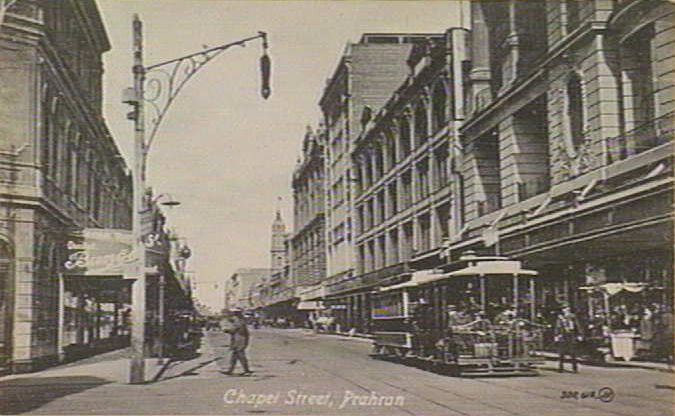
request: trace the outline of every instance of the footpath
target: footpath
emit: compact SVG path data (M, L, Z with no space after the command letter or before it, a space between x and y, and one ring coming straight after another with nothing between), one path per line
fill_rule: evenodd
M159 360L155 358L146 358L145 383L140 385L128 385L131 351L127 348L106 353L32 373L17 374L0 377L0 415L25 413L70 414L87 414L158 413L157 398L168 396L167 387L158 382L189 374L195 369L212 362L215 358L203 352L193 358L181 361ZM159 413L168 413L165 406ZM185 405L177 402L176 406Z

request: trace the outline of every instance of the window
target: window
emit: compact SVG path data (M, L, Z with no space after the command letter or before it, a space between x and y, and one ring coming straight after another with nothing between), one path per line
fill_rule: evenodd
M377 219L378 223L383 223L386 217L386 204L385 191L383 190L378 193L377 199L378 211Z
M443 187L448 184L448 147L446 143L438 148L434 152L434 160L435 176L434 181L435 189L439 189Z
M390 242L388 246L389 255L388 260L390 264L395 264L400 261L399 256L398 248L399 244L398 237L398 231L395 229L389 233Z
M408 261L412 257L413 249L413 226L412 222L409 222L403 225L403 238L401 254L401 261Z
M583 144L584 138L584 122L585 118L583 96L582 84L580 76L576 73L572 73L569 78L566 85L567 103L567 110L569 138L576 151Z
M368 250L368 257L367 255L368 262L366 272L374 270L375 266L375 244L374 240L370 240L367 244Z
M378 245L377 259L377 263L376 267L380 268L385 267L387 263L386 254L386 245L385 236L383 235L377 239Z
M419 162L416 167L417 173L417 187L418 191L417 195L418 199L423 199L430 195L429 176L429 168L428 157Z
M398 211L398 200L397 183L394 181L388 185L388 197L389 201L388 208L388 216L394 216Z
M381 178L384 174L384 149L380 146L376 146L373 151L374 151L374 158L375 178L377 179Z
M431 247L431 223L429 213L424 215L420 216L418 221L420 234L419 237L418 246L421 252L428 251Z
M437 235L440 236L441 241L444 239L449 238L449 231L450 209L451 209L449 204L445 204L440 207L436 209L437 227Z
M410 170L409 170L402 174L401 179L401 193L402 191L401 200L401 209L405 209L409 207L412 203L412 175Z
M407 117L402 117L399 121L399 147L401 154L402 159L411 153L412 148L411 147L410 124Z
M427 111L424 102L420 101L415 107L414 118L414 123L415 139L418 146L426 142L429 134L428 129L428 124Z
M580 23L580 16L579 12L580 4L580 0L565 0L564 5L565 5L566 21L566 27L568 35L578 27Z
M396 141L390 131L386 136L388 165L391 170L396 164L397 158L396 151L397 153L396 145Z
M434 88L432 96L433 122L433 133L441 129L446 125L447 121L447 96L443 82L438 82Z

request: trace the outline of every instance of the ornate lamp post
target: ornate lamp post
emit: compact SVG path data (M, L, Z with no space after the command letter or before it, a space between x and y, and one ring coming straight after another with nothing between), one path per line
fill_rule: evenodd
M262 32L250 37L149 66L143 66L143 37L141 20L135 14L133 22L133 87L124 91L124 102L133 106L133 111L126 116L134 122L134 158L133 181L134 190L133 209L133 230L138 268L136 269L137 279L132 289L132 330L131 337L132 355L129 380L131 384L145 383L145 313L146 306L145 251L142 239L141 220L141 213L143 209L143 191L145 187L147 155L161 123L175 99L188 81L209 62L226 50L235 46L241 46L258 39L262 40L263 54L260 60L260 66L262 78L261 94L266 100L271 93L269 81L271 68L270 59L267 53L267 34ZM154 112L149 133L146 140L145 119L145 102L150 105ZM150 94L145 94L146 78Z

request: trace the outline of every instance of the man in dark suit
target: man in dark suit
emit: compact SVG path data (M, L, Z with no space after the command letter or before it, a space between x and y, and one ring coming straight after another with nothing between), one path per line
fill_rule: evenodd
M230 325L225 328L225 332L230 333L230 349L231 353L230 358L230 366L228 371L223 372L224 374L231 375L235 368L237 361L240 362L244 370L242 375L247 376L252 374L248 366L248 362L245 351L248 346L250 337L246 322L242 312L237 309L229 320Z
M577 352L578 347L577 343L581 340L581 331L579 323L576 317L568 305L563 305L562 312L557 316L555 327L555 340L558 345L559 361L558 372L563 372L565 356L568 355L572 363L572 368L574 373L578 373Z

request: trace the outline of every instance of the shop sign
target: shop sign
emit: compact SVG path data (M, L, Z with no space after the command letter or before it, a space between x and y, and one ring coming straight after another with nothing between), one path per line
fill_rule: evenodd
M70 275L99 276L122 275L126 277L131 277L137 275L138 263L134 252L133 237L130 231L113 229L99 229L87 228L82 231L80 235L70 238L67 243L68 257L64 264L64 275Z
M343 304L335 304L333 305L329 305L329 309L336 310L345 310L347 309L347 305Z

